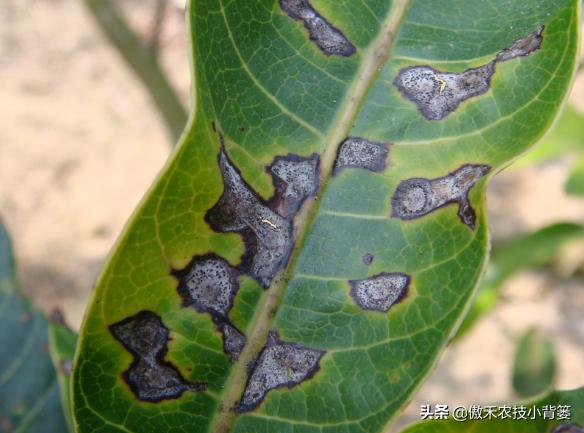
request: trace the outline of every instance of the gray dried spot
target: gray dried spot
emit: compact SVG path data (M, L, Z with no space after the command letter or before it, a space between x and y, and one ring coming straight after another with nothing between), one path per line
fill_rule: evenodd
M280 0L280 4L284 12L293 19L302 21L309 33L310 37L323 52L328 55L339 55L347 57L353 55L356 51L355 46L337 29L333 26L315 10L308 0Z
M540 48L543 41L543 37L542 34L545 26L541 26L529 35L516 41L514 44L509 47L504 49L497 55L496 60L499 62L510 60L515 58L529 55Z
M368 253L366 253L363 257L362 259L363 263L367 266L371 265L374 259L374 257L372 254Z
M231 358L233 362L237 361L247 341L246 336L233 326L229 324L224 324L221 329L223 336L223 346L224 350Z
M195 257L189 265L182 271L175 271L174 274L178 277L180 282L178 290L182 297L184 306L191 306L201 313L208 312L212 314L218 314L225 317L231 307L232 301L238 289L237 274L224 259L215 255L211 255Z
M516 41L513 45L500 51L494 60L485 65L476 68L472 68L460 73L440 72L429 66L416 66L405 68L399 71L394 83L403 96L415 103L422 115L429 120L441 120L457 109L463 101L486 93L490 87L490 81L496 70L496 65L500 62L510 60L517 57L529 55L540 48L543 39L542 34L545 27L542 26L529 35Z
M319 368L319 362L325 352L308 348L292 343L281 342L276 332L271 331L266 345L260 354L251 372L240 404L237 408L236 412L246 412L258 407L266 395L270 390L282 387L291 388L312 377Z
M274 211L259 197L255 193L243 179L222 148L219 157L219 165L223 179L224 191L218 202L206 213L206 219L215 230L226 232L237 232L243 235L251 262L249 266L251 275L264 287L268 287L278 271L287 264L293 244L293 228L292 221L283 217Z
M143 401L156 402L163 400L178 398L186 391L200 391L206 388L205 384L187 382L176 368L164 359L168 349L169 330L163 324L159 316L149 311L144 311L110 326L110 330L113 335L134 357L134 361L128 370L124 372L124 378L138 399Z
M314 196L317 190L319 181L319 156L315 153L309 158L303 158L291 154L285 157L276 157L272 165L268 167L268 171L272 174L275 186L277 191L275 201L275 210L281 215L286 218L290 218L294 216L308 197Z
M385 273L385 272L366 279L349 281L351 288L350 294L357 304L363 309L386 312L395 304L399 302L407 293L407 289L409 285L410 277L401 273Z
M384 170L386 165L386 159L389 153L389 149L387 144L372 141L357 137L348 137L340 145L334 167L333 174L337 174L344 168L349 167L366 169L375 172L380 172Z
M584 428L576 424L561 424L563 425L559 425L551 432L554 433L584 433Z
M468 99L485 93L489 90L491 78L495 71L495 62L459 73L442 73L428 66L418 66L402 69L396 78L394 83L404 96L415 103L422 114L429 120L440 120L457 109L460 103Z
M474 230L475 226L476 216L469 202L468 193L478 180L489 172L490 167L486 165L464 165L457 170L447 176L430 180L422 178L414 178L403 181L399 184L391 200L392 204L392 216L405 220L412 220L428 214L449 203L458 203L459 207L458 214L462 222Z

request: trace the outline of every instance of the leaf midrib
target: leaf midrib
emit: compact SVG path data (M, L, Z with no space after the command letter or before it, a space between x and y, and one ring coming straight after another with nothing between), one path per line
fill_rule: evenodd
M298 237L291 255L289 265L277 277L262 298L261 304L254 315L247 343L225 384L225 393L215 417L211 422L209 430L215 433L229 433L236 416L233 409L243 394L247 380L248 366L259 354L265 343L270 326L287 284L287 279L282 275L293 268L298 255L299 246L303 245L307 230L311 225L318 211L318 202L314 201L306 204L296 219ZM321 167L322 173L320 187L317 196L321 196L326 189L328 180L331 176L339 145L346 138L371 86L379 74L382 67L387 61L397 32L412 0L394 0L380 31L379 35L365 52L362 63L354 80L341 105L337 115L325 137L325 148L321 155ZM190 32L193 26L189 26Z

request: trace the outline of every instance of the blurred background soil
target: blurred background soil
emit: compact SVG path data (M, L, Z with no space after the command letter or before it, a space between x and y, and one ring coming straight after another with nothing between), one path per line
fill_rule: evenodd
M141 85L102 36L78 0L0 0L0 213L14 240L22 288L41 309L63 308L70 323L78 328L93 285L118 234L169 155L171 141L164 126ZM584 384L584 287L581 280L551 278L547 273L525 272L505 283L503 303L460 342L448 348L438 366L405 413L408 420L418 419L419 404L480 404L514 399L510 379L515 338L532 324L543 328L553 340L559 355L559 388L572 388ZM584 201L565 196L563 188L570 161L562 160L503 172L491 185L488 199L493 239L499 240L561 220L584 222ZM161 60L186 105L189 101L190 79L183 11L178 0L167 16L161 38ZM151 25L152 0L124 0L124 6L135 31L146 35ZM584 111L584 73L573 91L572 102Z

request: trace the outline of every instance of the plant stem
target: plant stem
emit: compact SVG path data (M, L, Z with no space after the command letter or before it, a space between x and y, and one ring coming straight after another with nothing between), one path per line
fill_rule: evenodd
M138 76L148 91L165 122L168 130L174 141L178 140L186 124L188 115L180 100L160 66L159 62L153 53L137 36L130 28L116 2L111 0L82 0L101 29L112 45L116 48L132 71Z

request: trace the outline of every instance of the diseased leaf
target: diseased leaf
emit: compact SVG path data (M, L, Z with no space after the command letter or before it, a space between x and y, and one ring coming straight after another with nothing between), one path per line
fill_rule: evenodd
M578 224L570 223L558 223L543 228L532 233L528 233L494 248L490 263L476 297L470 309L457 333L456 338L460 338L469 331L479 318L483 316L495 307L499 299L502 286L507 280L517 273L523 270L549 265L557 256L559 251L571 242L581 239L584 235L584 227Z
M0 222L0 384L0 433L64 433L68 431L60 403L57 379L48 351L47 332L48 324L46 318L32 307L17 290L14 271L14 263L10 240L4 226Z
M340 0L192 0L187 12L192 37L196 108L179 147L130 222L99 281L83 327L74 370L74 410L79 433L110 432L379 433L400 410L434 364L467 307L486 262L487 246L484 194L487 179L536 142L550 126L567 93L574 72L580 15L577 0L538 0L474 2L459 0Z
M528 403L484 405L479 411L484 418L461 421L453 419L424 421L404 429L401 433L462 433L466 432L479 433L582 433L584 429L584 387L570 391L556 391L537 401ZM490 407L495 415L489 419L487 414Z
M514 391L521 397L526 398L541 394L552 389L554 383L556 372L556 359L554 347L543 331L537 328L533 328L524 333L519 340L514 358L512 380Z
M71 395L70 391L71 385L71 375L74 355L77 342L77 335L65 322L63 314L59 311L54 311L49 324L49 348L51 359L57 375L59 386L61 403L63 410L63 414L70 432L74 432L73 424Z

